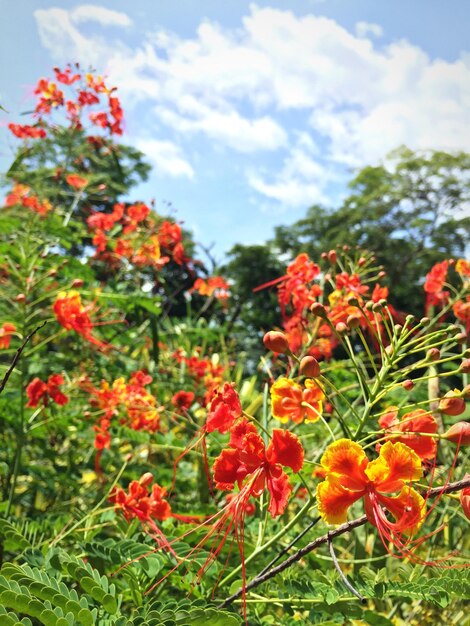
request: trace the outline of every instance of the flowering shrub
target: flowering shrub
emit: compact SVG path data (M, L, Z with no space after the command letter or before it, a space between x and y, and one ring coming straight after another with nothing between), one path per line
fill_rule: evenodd
M395 308L382 270L368 251L339 246L313 260L304 252L290 262L282 275L257 288L276 292L282 323L257 339L264 352L259 368L246 361L230 335L233 287L215 267L210 273L194 255L193 243L178 221L157 213L153 203L121 201L134 171L146 174L139 155L116 143L126 126L116 91L103 78L72 65L38 82L32 124L9 123L10 132L29 152L15 163L1 216L0 280L4 298L0 305L1 417L4 440L0 457L1 521L0 622L58 624L247 624L341 623L402 624L413 614L422 623L457 623L468 591L468 531L470 479L465 467L470 439L468 416L470 265L465 259L439 261L422 279L423 318L419 319ZM63 149L68 141L71 160Z

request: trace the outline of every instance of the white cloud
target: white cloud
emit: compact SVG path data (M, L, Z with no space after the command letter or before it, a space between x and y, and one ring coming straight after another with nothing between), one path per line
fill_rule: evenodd
M358 37L366 37L369 35L379 38L383 35L383 30L381 26L377 24L373 23L369 23L364 21L361 21L356 23L355 27L356 33Z
M192 179L194 176L194 171L191 165L183 157L182 152L179 146L169 141L142 138L136 141L137 148L143 152L155 167L158 173L162 174L166 174L172 177L186 177Z
M89 21L94 21L106 26L111 26L128 27L132 25L132 21L128 15L122 12L116 11L103 7L90 4L76 6L70 13L71 18L74 23L79 23Z
M202 21L193 38L185 38L161 29L143 36L141 45L130 47L120 35L103 40L99 35L83 35L76 11L53 8L35 11L41 40L56 60L90 62L106 68L111 80L118 84L126 105L144 100L151 119L165 129L171 139L184 145L196 134L205 136L216 146L244 153L247 160L247 181L258 193L292 206L302 202L302 198L324 198L326 191L325 174L374 162L395 147L405 143L411 148L470 149L470 126L467 121L470 104L470 56L464 53L453 62L431 58L420 48L405 40L379 44L373 39L382 35L380 25L360 22L352 33L332 19L311 14L299 17L290 11L252 5L239 28L227 29L208 21ZM270 151L280 162L277 172L266 173L249 160L262 151ZM305 141L321 147L321 156L302 143L295 131L303 131ZM193 171L181 153L173 156L183 161L182 172Z
M306 133L300 133L295 144L290 150L279 172L271 176L257 172L251 172L248 176L248 182L254 190L271 200L275 200L283 206L291 208L304 207L317 203L322 203L327 201L326 189L328 185L335 177L315 156L318 150L311 137Z

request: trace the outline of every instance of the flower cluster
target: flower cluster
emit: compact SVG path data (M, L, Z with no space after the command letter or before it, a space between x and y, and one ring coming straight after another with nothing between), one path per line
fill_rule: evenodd
M26 388L26 394L28 398L27 406L34 408L38 406L41 400L44 406L47 406L49 398L51 400L60 406L67 404L69 400L67 396L60 390L60 386L64 384L64 377L60 374L52 374L46 382L37 377L32 380Z
M371 292L370 284L376 276L367 269L372 259L365 257L358 258L353 272L339 271L334 275L334 268L337 261L337 253L331 250L327 257L333 266L327 274L323 273L319 265L311 261L306 253L301 253L287 268L286 275L256 288L260 289L277 284L279 303L282 315L283 326L290 350L295 353L308 348L308 353L316 358L330 359L339 342L335 329L361 326L362 329L375 335L382 334L381 323L374 314L371 308L373 304L386 300L389 291L377 282ZM316 323L312 321L311 311L316 306L320 307L322 313ZM389 306L390 314L396 315L393 307Z
M111 435L110 430L113 419L117 419L119 423L137 431L157 432L160 428L160 410L156 397L145 388L152 382L152 377L142 371L137 371L129 378L128 382L122 377L109 384L106 380L101 382L100 387L96 387L88 381L82 382L82 387L90 394L92 406L97 407L100 411L99 421L94 427L96 435L94 444L96 450L108 449L111 444Z
M6 198L5 203L6 207L20 205L26 207L42 216L46 215L52 210L52 204L46 199L41 200L39 197L31 193L31 189L27 185L19 184L15 184L13 188Z
M63 326L66 330L73 330L82 336L88 341L99 348L105 350L109 348L109 344L105 343L94 336L93 330L96 325L91 319L90 314L94 309L94 305L90 304L84 305L82 302L80 293L74 289L66 292L60 292L57 297L53 305L53 311L59 324Z
M196 292L203 296L216 298L223 301L228 299L230 295L230 287L226 280L221 276L213 276L206 279L197 278L193 286L190 290L190 292Z
M116 203L110 213L93 211L87 219L87 224L93 235L92 242L95 247L95 258L120 263L125 259L137 266L151 266L159 269L172 260L180 266L189 260L185 255L182 231L179 225L165 220L159 224L151 213L150 208L143 203L134 203L127 206L123 203Z
M172 358L179 364L183 364L187 373L190 377L192 383L195 387L195 398L202 406L206 406L210 400L214 391L219 387L223 379L225 368L214 355L212 359L200 357L200 349L190 356L187 356L182 349L179 349L172 354Z

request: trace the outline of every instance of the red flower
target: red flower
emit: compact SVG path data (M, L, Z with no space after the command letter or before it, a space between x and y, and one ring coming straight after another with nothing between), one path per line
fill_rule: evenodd
M86 220L88 227L92 230L98 230L107 231L111 229L115 223L122 219L124 212L124 204L116 202L111 213L107 213L94 211Z
M464 513L466 517L470 520L470 487L467 487L461 491L460 496L460 502ZM470 478L470 474L465 474L464 478L466 479Z
M31 138L42 138L46 137L46 132L44 129L33 126L27 125L22 125L11 123L8 126L11 132L17 137L22 139Z
M16 332L16 327L13 323L4 322L0 328L0 349L8 349L10 345L11 337L14 332Z
M292 488L287 475L281 467L290 467L294 472L298 472L302 468L304 456L303 448L297 436L285 430L274 429L271 442L267 449L262 438L253 426L243 418L234 430L236 435L230 439L231 448L223 450L214 462L213 471L216 487L222 490L232 490L237 483L240 489L240 494L248 492L255 497L259 497L266 486L270 494L270 501L268 509L272 517L276 517L285 511Z
M56 76L56 80L61 83L66 85L70 85L79 80L80 80L81 76L80 74L72 74L71 67L67 67L65 70L61 71L58 67L53 67Z
M142 203L136 203L128 207L126 213L126 225L123 230L124 234L134 232L139 224L147 218L150 212L150 208L146 205Z
M106 128L110 126L108 117L106 113L104 112L100 112L96 113L94 112L89 114L89 118L92 123L102 128Z
M433 414L422 409L417 409L402 416L401 420L397 419L398 413L398 407L389 407L386 413L378 420L380 427L385 429L386 436L387 440L398 441L406 445L410 448L415 451L422 460L427 460L434 459L436 455L437 445L434 437L422 436L421 433L428 434L437 434L438 426Z
M91 105L98 104L100 101L98 97L94 93L83 90L81 90L80 92L79 90L78 100L78 104L81 106Z
M92 335L94 325L89 314L92 307L90 305L84 306L82 303L80 293L74 290L59 293L56 300L53 305L53 310L57 320L66 330L73 330L95 345L102 349L108 348L109 346Z
M426 307L433 306L440 306L446 303L449 296L449 292L443 290L444 285L446 280L449 263L446 259L442 262L435 264L431 270L426 276L424 286L424 290L426 293Z
M37 407L40 401L43 401L44 406L47 406L48 400L50 397L57 405L64 405L68 403L68 397L60 391L60 387L64 382L63 376L59 374L53 374L48 379L47 383L36 377L29 384L25 390L29 400L26 406L33 408Z
M229 383L225 383L222 390L216 390L210 403L205 426L205 432L212 432L216 430L222 434L228 432L237 418L241 417L242 413L242 407L237 393Z
M194 392L181 390L173 395L171 402L173 406L182 411L188 410L192 405L194 401L195 396Z
M80 176L76 174L71 174L66 176L66 182L72 187L78 190L80 190L87 186L89 182L87 178Z

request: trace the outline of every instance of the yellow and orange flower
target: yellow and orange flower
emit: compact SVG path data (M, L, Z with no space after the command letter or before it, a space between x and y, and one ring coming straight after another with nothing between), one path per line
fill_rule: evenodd
M308 423L317 421L321 416L323 405L324 393L320 386L312 379L306 379L304 388L290 379L283 377L275 382L271 389L272 411L273 417L284 423L291 421L295 423L300 423L304 421Z
M391 541L398 535L413 535L420 528L425 516L426 505L423 497L407 483L421 479L423 472L420 458L411 448L400 442L388 442L381 448L379 456L371 462L360 445L348 439L340 439L327 448L320 462L326 473L326 479L318 485L316 494L319 513L326 523L338 524L346 522L348 509L357 501L364 497L365 511L370 522L378 528L384 543ZM394 522L387 517L386 510L393 516Z

